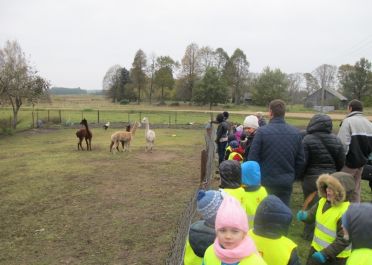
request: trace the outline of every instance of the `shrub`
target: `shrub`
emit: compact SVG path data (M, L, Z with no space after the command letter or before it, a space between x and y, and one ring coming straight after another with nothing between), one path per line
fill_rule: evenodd
M120 101L120 105L126 105L130 103L130 100L128 99L123 99Z
M170 103L169 106L180 106L180 103L178 102L172 102L174 103Z

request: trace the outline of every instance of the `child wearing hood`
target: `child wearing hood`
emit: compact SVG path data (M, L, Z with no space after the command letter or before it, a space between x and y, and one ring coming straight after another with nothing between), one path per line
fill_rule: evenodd
M247 233L248 231L248 222L246 214L240 203L234 198L229 195L225 196L221 205L217 212L215 228L216 232L216 237L213 245L208 247L205 253L202 265L212 265L216 264L227 265L265 265L266 263L258 253L253 241Z
M244 190L243 197L243 208L245 208L247 214L250 228L254 226L254 219L257 207L261 202L267 195L267 191L261 184L261 173L259 164L255 161L248 161L241 164L242 186Z
M292 213L288 206L285 205L279 198L274 195L268 195L260 204L257 209L254 222L254 228L249 231L249 235L252 237L259 252L268 265L300 265L300 260L297 253L297 245L290 239L286 237L292 218Z
M299 211L297 214L297 220L309 223L315 222L314 236L312 241L307 263L307 265L329 264L330 265L344 265L351 252L351 247L348 241L344 239L344 233L341 224L341 217L347 210L350 204L349 200L353 194L355 185L353 177L349 174L344 172L338 172L331 174L324 174L320 175L317 181L318 194L320 198L318 202L308 211Z
M352 246L352 251L350 256L347 261L346 265L367 265L371 264L372 258L372 203L361 203L359 204L351 204L349 208L342 218L342 225L344 232L344 237L349 240Z
M202 264L202 260L204 256L205 250L213 243L216 236L215 231L215 220L218 208L219 208L223 200L222 195L220 191L210 190L209 191L199 190L197 197L197 212L201 214L202 220L197 221L191 225L189 231L188 238L186 242L184 260L184 265L198 265Z
M221 163L219 167L220 177L220 185L219 187L223 193L227 193L229 195L235 197L241 204L243 201L243 196L244 190L241 186L241 166L239 162L234 160L226 160Z
M231 149L229 150L231 150L226 160L233 160L237 161L241 163L243 162L243 158L244 150L240 145L238 141L234 140L230 142L229 146Z

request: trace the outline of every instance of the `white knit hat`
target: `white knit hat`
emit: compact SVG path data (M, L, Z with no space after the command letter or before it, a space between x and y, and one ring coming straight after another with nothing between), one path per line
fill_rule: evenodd
M243 123L243 127L246 128L248 127L257 129L259 126L258 122L258 118L254 115L250 115L246 117Z

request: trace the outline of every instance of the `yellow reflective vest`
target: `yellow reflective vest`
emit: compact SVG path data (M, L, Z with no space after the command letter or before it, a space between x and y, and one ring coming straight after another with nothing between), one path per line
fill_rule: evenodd
M213 248L213 244L207 248L203 261L203 265L221 265L221 261L216 255ZM263 259L257 254L253 253L255 254L249 255L251 256L246 257L239 262L239 265L267 265Z
M346 265L368 265L372 264L372 249L362 248L361 249L357 249L353 250L350 256L347 260L347 261Z
M190 244L189 239L187 239L185 249L184 261L184 265L201 265L203 260L202 257L197 256L193 250Z
M260 236L254 233L253 229L249 229L249 234L255 243L256 246L259 253L268 265L287 265L290 259L292 252L297 246L293 241L283 236L277 239L272 239Z
M228 160L234 160L234 158L237 154L239 158L239 162L242 163L243 161L243 157L240 153L236 152L231 152L228 158ZM236 161L238 161L237 159Z
M240 188L231 189L233 188L227 188L221 189L225 192L231 196L234 196L232 197L236 198L241 204L243 208L243 198L245 191L242 187L238 187Z
M262 186L260 188L254 191L245 191L243 186L244 193L243 194L242 204L247 214L250 228L253 228L254 222L254 217L258 206L262 200L266 197L267 197L267 193L266 189Z
M326 202L326 198L321 198L319 201L315 219L316 223L313 240L311 244L316 251L320 251L327 247L336 239L337 233L337 222L347 210L350 204L349 202L343 202L336 206L331 207L322 214L322 210ZM337 255L338 258L346 258L350 256L351 250L351 244L347 248Z

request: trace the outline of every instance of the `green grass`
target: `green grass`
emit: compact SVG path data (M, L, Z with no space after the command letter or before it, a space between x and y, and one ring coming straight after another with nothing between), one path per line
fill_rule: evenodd
M93 129L92 152L77 151L77 140L74 129L48 130L34 130L0 137L0 264L151 264L155 261L163 264L177 226L178 219L198 184L200 171L198 165L200 151L204 143L203 130L174 130L156 129L157 140L153 154L144 152L144 129L139 129L131 147L131 152L114 154L109 153L110 135L115 131L99 129Z

